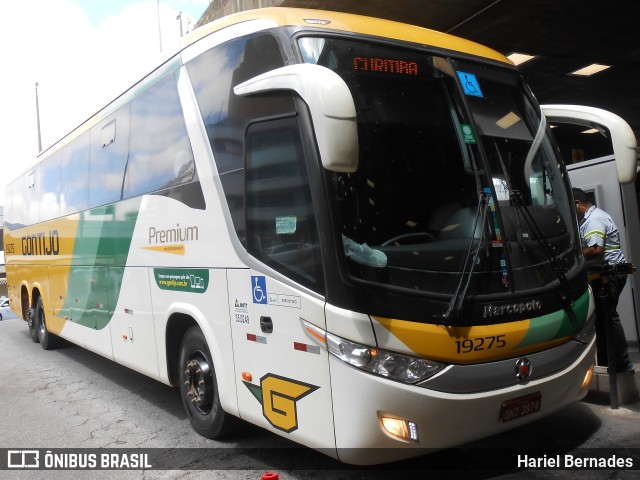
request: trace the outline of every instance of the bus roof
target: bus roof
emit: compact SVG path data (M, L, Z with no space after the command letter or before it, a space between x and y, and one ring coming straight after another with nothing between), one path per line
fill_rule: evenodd
M373 17L330 11L297 8L271 7L244 11L217 19L200 27L183 37L179 50L162 64L134 84L79 125L38 154L41 159L56 151L99 122L139 88L145 84L146 80L164 70L169 65L173 65L181 51L210 34L241 23L254 20L264 20L273 22L273 27L286 26L314 27L335 31L351 32L415 43L464 53L512 65L511 61L498 52L482 45L455 36L421 27Z
M273 21L275 26L297 26L308 27L312 26L323 29L352 32L410 42L464 53L498 61L503 63L512 64L505 56L494 50L474 42L441 32L399 22L371 17L339 12L296 8L273 7L245 11L224 17L199 27L184 38L182 49L210 34L230 26L247 21L260 19Z

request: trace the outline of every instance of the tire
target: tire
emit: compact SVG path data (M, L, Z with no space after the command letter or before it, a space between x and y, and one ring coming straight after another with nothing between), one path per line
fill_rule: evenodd
M42 348L45 350L51 350L57 348L60 343L60 338L51 333L47 330L44 306L41 297L39 297L37 303L35 321L38 339Z
M37 316L34 310L33 317L28 327L31 338L34 343L39 343L38 329L37 322ZM30 314L27 309L27 315L31 315Z
M210 352L203 333L199 327L195 326L186 331L182 341L179 359L179 379L181 399L193 429L202 436L212 439L223 437L232 431L235 418L224 411L221 406L215 371Z

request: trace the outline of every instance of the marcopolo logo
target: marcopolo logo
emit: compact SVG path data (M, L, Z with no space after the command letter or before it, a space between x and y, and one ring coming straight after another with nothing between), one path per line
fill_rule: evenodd
M486 305L483 309L483 318L492 318L506 315L525 314L533 314L542 310L543 305L541 301L537 300L532 300L527 302L506 304L502 305Z

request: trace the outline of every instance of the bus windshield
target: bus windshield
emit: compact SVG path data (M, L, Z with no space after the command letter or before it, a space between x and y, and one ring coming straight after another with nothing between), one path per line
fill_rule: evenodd
M575 223L570 207L567 179L550 138L544 117L513 68L454 60L421 51L343 38L305 37L297 40L304 62L322 65L338 73L351 89L357 112L359 144L359 166L356 173L326 172L335 233L342 238L346 268L353 277L440 298L453 296L462 289L465 295L506 294L550 285L580 263Z

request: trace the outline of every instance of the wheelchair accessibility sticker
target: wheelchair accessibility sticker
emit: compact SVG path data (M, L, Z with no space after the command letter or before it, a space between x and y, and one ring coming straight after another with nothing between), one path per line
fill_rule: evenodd
M458 76L462 86L465 95L478 97L483 98L483 94L478 81L476 75L467 72L457 71Z
M252 294L254 304L274 305L272 306L295 308L300 309L302 304L302 300L300 296L274 293L267 293L266 278L263 276L251 276Z
M266 287L266 280L264 276L251 276L252 289L253 303L262 304L268 304L268 295Z

